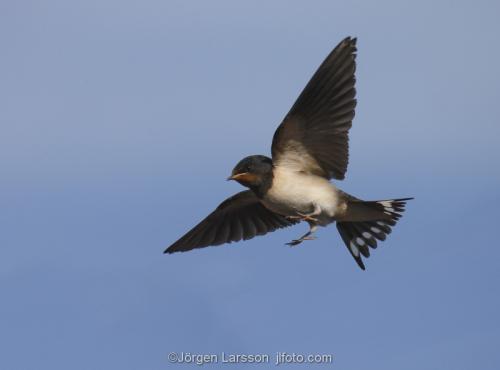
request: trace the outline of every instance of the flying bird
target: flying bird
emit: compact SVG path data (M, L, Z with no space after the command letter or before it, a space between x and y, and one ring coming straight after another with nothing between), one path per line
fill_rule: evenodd
M383 241L400 218L409 198L369 201L363 201L337 188L330 180L344 180L348 164L348 134L355 114L356 98L355 100L356 38L347 37L336 46L321 64L275 132L271 146L272 157L257 155L248 156L237 163L228 179L236 181L249 189L238 193L222 202L213 212L168 248L165 253L181 252L199 248L250 239L304 221L309 224L309 232L286 244L293 246L315 238L313 234L319 226L326 226L334 222L345 245L361 269L365 269L362 257L369 257L371 248L377 248L377 241Z

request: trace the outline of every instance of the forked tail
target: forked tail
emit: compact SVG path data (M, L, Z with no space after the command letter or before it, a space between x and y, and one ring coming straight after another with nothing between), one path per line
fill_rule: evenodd
M337 228L343 240L349 251L361 269L366 270L361 256L367 258L371 255L369 248L377 248L377 240L382 241L386 239L387 235L391 233L393 227L402 216L407 201L414 198L406 198L376 201L362 201L354 198L347 201L347 211L342 221L337 222Z

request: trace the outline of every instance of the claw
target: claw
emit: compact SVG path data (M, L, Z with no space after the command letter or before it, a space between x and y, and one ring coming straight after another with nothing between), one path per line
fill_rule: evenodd
M310 228L308 232L299 238L286 243L286 245L295 246L301 243L305 240L314 240L315 238L313 235L317 228L318 220L312 216L320 215L320 210L315 206L314 212L308 214L304 214L299 212L295 212L295 215L285 217L290 220L294 220L298 219L302 221L307 221Z
M294 239L290 242L289 242L285 244L288 245L291 247L295 247L295 246L300 244L301 243L305 240L313 240L317 238L314 236L308 236L298 239Z
M314 236L305 236L298 239L295 239L285 244L291 247L295 246L301 243L306 240L314 240L317 238Z
M299 239L295 239L285 244L291 247L295 246L301 243L303 241Z
M313 214L306 214L298 213L299 217L300 218L305 221L312 221L310 222L318 223L318 219L313 217L312 218Z
M301 243L306 240L313 240L317 238L312 234L316 231L317 227L318 226L314 224L310 224L310 230L305 234L298 239L295 239L287 243L286 244L286 245L291 246L295 246Z
M315 218L308 214L304 214L297 212L297 215L294 215L286 216L286 219L291 220L295 220L308 221L316 223L318 223L318 219Z

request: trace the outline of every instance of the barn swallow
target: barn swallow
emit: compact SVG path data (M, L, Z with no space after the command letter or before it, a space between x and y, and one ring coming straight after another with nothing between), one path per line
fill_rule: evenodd
M377 241L383 241L400 218L409 198L369 201L364 201L344 192L331 183L331 179L344 180L348 162L348 135L355 113L356 100L355 80L356 38L347 37L334 48L317 70L275 132L271 149L272 157L257 155L248 156L237 163L228 179L236 181L249 189L238 193L222 202L213 212L187 233L165 250L165 254L250 239L304 221L309 224L309 232L286 244L294 246L311 239L318 226L323 227L335 222L343 242L361 269L365 269L362 257L369 257L371 248L377 248Z

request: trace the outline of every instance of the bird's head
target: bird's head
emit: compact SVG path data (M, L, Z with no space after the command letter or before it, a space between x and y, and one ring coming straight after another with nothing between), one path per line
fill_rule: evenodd
M252 188L256 188L262 185L266 181L271 178L273 165L271 159L265 156L259 155L252 155L254 156L249 156L241 160L234 168L231 175L227 180L234 180L247 187Z

